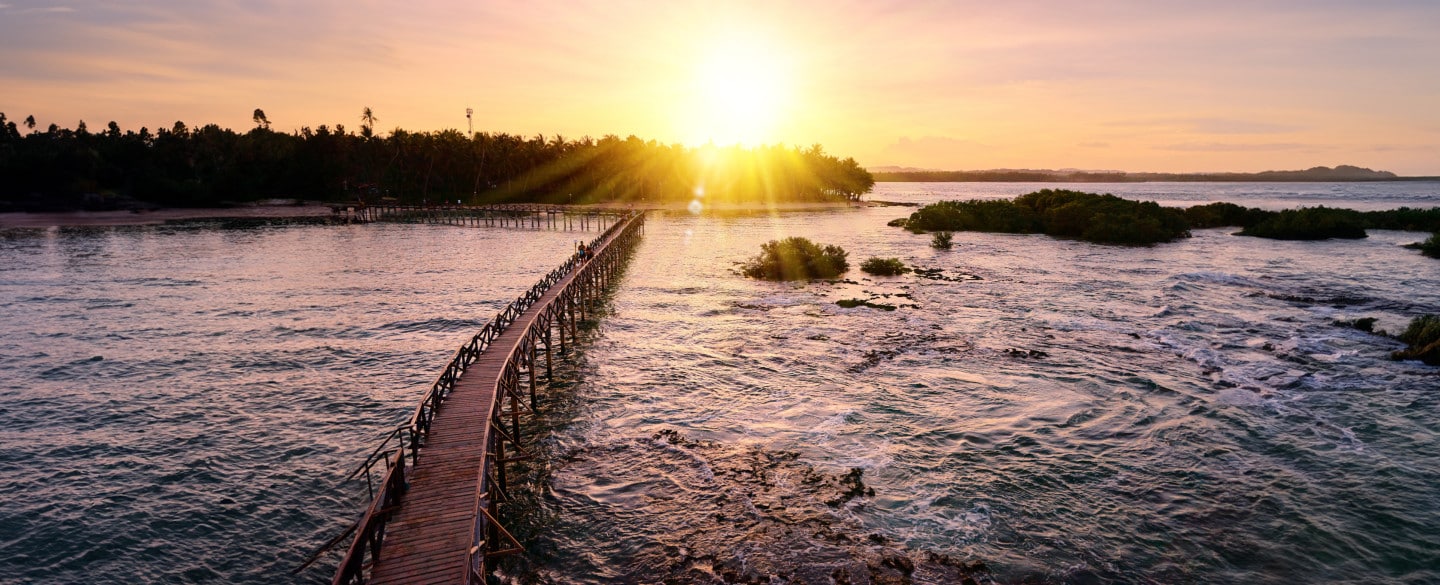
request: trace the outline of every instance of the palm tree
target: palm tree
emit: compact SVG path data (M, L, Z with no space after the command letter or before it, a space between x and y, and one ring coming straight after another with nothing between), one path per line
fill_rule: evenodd
M363 108L361 119L362 123L362 136L368 139L373 137L373 129L375 122L379 120L374 115L372 109L368 106Z

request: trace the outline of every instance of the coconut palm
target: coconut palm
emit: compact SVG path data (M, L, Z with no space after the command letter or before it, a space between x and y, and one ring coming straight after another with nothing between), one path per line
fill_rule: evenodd
M374 124L379 119L375 117L371 108L367 106L363 108L361 119L362 123L361 135L368 139L373 137L373 132Z

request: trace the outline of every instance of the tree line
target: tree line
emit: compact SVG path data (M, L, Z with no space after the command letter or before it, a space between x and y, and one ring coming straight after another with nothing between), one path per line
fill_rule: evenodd
M357 133L340 124L305 127L291 133L273 131L262 109L254 112L255 127L242 133L210 123L195 129L178 120L171 128L123 130L114 122L95 132L82 121L74 128L37 128L32 116L19 122L0 116L0 210L113 209L146 204L177 207L218 206L270 198L409 203L463 202L470 203L517 202L582 203L617 201L648 203L699 199L710 202L854 200L871 189L875 179L853 159L829 155L818 145L802 148L779 145L750 148L666 144L633 136L569 139L558 135L526 137L504 133L476 132L469 136L457 130L414 132L397 128L384 137L375 133L376 115L366 107Z

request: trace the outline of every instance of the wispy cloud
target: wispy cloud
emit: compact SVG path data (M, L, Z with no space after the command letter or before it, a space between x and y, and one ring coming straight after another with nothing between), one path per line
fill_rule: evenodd
M45 7L23 8L18 9L13 5L0 3L0 10L10 14L20 15L35 14L65 14L78 12L75 8L68 6L55 6Z
M57 120L112 119L126 127L184 120L247 127L252 110L262 106L280 129L358 119L360 107L373 106L388 124L414 129L465 127L465 107L475 107L477 129L571 135L635 134L668 142L686 139L681 129L694 118L687 86L706 54L733 32L760 40L793 67L794 100L772 139L793 144L822 143L829 151L854 156L862 163L942 168L1065 167L1171 170L1305 167L1317 156L1435 174L1434 150L1369 150L1374 145L1435 144L1440 132L1440 77L1426 74L1440 45L1431 25L1440 18L1440 2L1413 0L1373 3L1291 0L1197 4L1176 1L1110 0L1088 3L1049 2L807 0L655 3L645 0L485 0L399 3L376 0L258 0L207 2L188 0L0 0L0 108Z
M1106 126L1125 128L1144 128L1160 130L1175 130L1199 134L1242 135L1251 134L1282 134L1303 130L1297 126L1273 122L1215 117L1172 117L1114 121L1105 123Z
M1314 145L1298 143L1255 143L1251 144L1241 143L1213 142L1191 142L1185 143L1162 145L1156 147L1162 150L1166 150L1186 152L1274 152L1308 150L1322 150Z

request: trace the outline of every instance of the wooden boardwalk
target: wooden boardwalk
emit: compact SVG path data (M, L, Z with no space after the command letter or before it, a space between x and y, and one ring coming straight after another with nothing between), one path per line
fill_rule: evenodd
M594 258L585 263L568 262L509 307L460 351L423 400L409 426L397 430L400 444L393 453L379 449L371 462L384 460L388 471L365 516L358 522L355 540L335 577L334 583L460 584L482 582L497 556L518 552L520 546L497 521L505 497L506 463L524 451L519 416L534 409L537 370L550 371L555 336L563 353L567 334L573 342L578 331L576 323L618 270L644 219L639 213L618 222L593 242ZM524 378L529 377L529 398L524 394ZM505 458L507 445L513 458ZM408 450L403 433L409 433ZM537 360L544 355L544 368Z
M509 204L465 205L461 204L407 205L381 203L372 205L356 204L332 204L331 208L334 218L348 222L379 222L420 223L482 227L505 227L539 229L560 229L578 231L604 231L613 224L631 215L631 210L593 206L538 204Z

